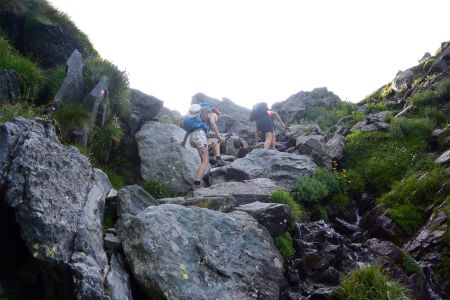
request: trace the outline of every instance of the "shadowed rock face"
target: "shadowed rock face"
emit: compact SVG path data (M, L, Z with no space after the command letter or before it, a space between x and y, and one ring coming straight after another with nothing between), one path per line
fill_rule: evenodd
M149 207L136 216L123 223L119 229L126 257L138 282L148 294L156 299L271 299L279 299L280 283L283 276L283 261L274 245L269 233L248 214L241 212L226 214L206 209L186 207L171 204Z
M105 198L111 187L108 179L104 173L99 170L94 170L87 158L80 154L78 149L61 145L58 141L54 131L48 122L37 119L30 121L18 117L13 122L0 125L0 188L4 193L1 198L15 211L16 219L21 231L21 236L29 251L47 270L46 290L48 299L71 299L77 297L81 299L103 299L103 273L107 265L107 260L103 247L101 225ZM73 290L68 294L55 294L59 285L73 286Z

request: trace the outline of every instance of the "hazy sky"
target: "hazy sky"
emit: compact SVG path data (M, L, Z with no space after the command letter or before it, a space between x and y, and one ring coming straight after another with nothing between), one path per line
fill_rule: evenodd
M261 100L270 103L284 100L292 94L325 86L344 100L356 102L393 79L398 71L417 65L419 59L427 52L434 54L442 42L450 40L448 21L450 1L446 0L417 1L413 0L352 0L272 0L126 0L49 0L55 7L68 14L81 30L86 33L102 57L111 61L129 74L131 86L164 101L166 107L185 113L194 94L200 92L219 99L226 97L243 106L250 107Z

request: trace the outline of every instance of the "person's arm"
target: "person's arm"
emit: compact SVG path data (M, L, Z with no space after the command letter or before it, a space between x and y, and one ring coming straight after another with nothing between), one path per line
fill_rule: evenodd
M275 118L282 126L284 129L286 126L287 125L283 122L281 118L277 112L273 112L273 117L275 117Z
M259 141L259 132L258 128L256 128L255 137L255 145L257 145Z
M189 134L190 133L186 132L184 137L181 143L182 146L185 147L186 142L189 135Z
M216 123L216 119L217 115L213 113L209 113L208 116L209 123L211 127L215 133L218 139L219 143L223 143L224 141L224 140L221 136L217 126Z

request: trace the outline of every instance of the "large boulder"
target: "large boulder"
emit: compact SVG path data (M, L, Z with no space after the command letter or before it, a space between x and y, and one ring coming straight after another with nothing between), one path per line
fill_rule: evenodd
M152 197L148 192L138 185L131 185L123 188L118 191L117 200L117 215L120 217L125 214L136 215L149 206L155 205L159 205L159 202Z
M267 202L269 199L272 193L281 188L274 181L268 178L255 178L257 179L245 180L241 182L225 182L213 185L207 188L203 188L194 190L194 197L226 196L230 195L236 199L236 205L242 205L258 201L261 202Z
M163 102L155 97L144 93L135 89L131 89L131 96L130 100L132 107L133 112L130 118L134 118L138 120L137 122L138 124L137 131L145 122L157 120L158 114L163 106Z
M281 102L274 103L271 109L277 111L282 119L288 124L294 123L307 115L308 111L311 107L319 107L334 108L338 104L340 100L338 96L333 93L329 91L325 88L317 88L309 92L301 91L298 93L291 96L286 100Z
M411 69L407 69L409 70L403 71L399 70L392 82L391 86L394 91L402 91L407 89L411 87L413 81L414 73Z
M9 69L5 69L0 74L0 104L4 103L15 102L21 99L21 87L22 81L19 74L15 70Z
M60 104L64 102L82 103L84 91L83 71L84 65L84 61L81 54L78 50L74 50L67 62L67 70L66 75L54 98L55 104Z
M283 277L283 261L266 229L260 225L248 214L241 212L226 214L207 209L167 204L151 206L119 227L119 233L123 242L123 250L136 280L149 297L156 299L243 299L279 299L280 283Z
M161 181L171 188L180 191L186 190L194 182L196 173L200 162L198 151L186 143L186 148L182 147L180 143L185 135L185 131L179 127L173 124L167 124L156 122L149 122L144 124L136 136L141 164L141 177L145 180Z
M198 93L192 97L192 103L200 103L204 102L209 103L220 110L222 114L217 123L220 132L235 133L246 140L249 143L254 143L255 127L253 123L249 122L250 110L236 104L227 98L223 98L222 101L214 98L209 97L202 93Z
M258 178L270 178L279 185L288 189L291 189L299 177L310 175L316 169L316 165L313 161L310 156L279 152L275 150L255 149L244 157L236 160L229 165L222 167L213 169L210 176L213 184L229 181L240 181Z
M81 155L77 148L65 146L59 143L54 130L50 123L39 119L29 120L17 118L11 122L0 126L0 188L2 192L0 199L14 210L17 223L21 231L21 236L29 252L42 266L42 270L46 270L45 277L45 289L48 295L53 294L51 299L103 299L104 291L104 275L109 264L103 248L102 223L105 199L112 186L105 174L99 170L93 169L87 157Z

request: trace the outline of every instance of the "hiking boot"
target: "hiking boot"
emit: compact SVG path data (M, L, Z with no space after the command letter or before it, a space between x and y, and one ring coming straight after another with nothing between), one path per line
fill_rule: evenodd
M216 165L221 166L225 166L229 164L229 163L225 161L221 158L216 158L215 161Z

